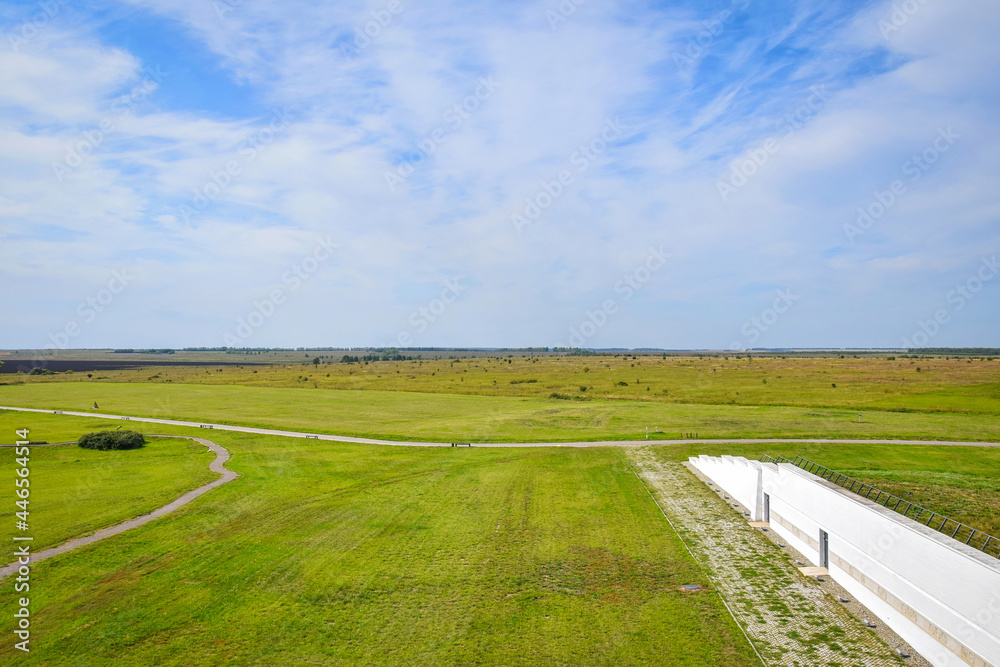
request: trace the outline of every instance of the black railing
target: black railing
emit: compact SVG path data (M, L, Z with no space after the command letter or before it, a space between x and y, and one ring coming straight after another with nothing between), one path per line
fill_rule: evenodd
M796 457L790 460L783 457L774 457L764 454L760 460L765 463L789 463L834 484L896 512L989 555L1000 558L1000 539L953 519L930 510L853 478L801 457Z

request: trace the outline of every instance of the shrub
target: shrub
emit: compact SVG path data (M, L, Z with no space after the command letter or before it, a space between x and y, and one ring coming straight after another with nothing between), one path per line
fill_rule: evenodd
M143 434L128 430L117 430L90 433L81 437L78 442L79 447L96 450L125 450L141 448L146 442Z

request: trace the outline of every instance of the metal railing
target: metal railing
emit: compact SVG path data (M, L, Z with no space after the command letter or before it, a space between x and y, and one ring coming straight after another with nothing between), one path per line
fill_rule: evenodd
M799 456L790 460L783 457L774 457L764 454L759 461L766 463L789 463L834 484L896 512L989 555L1000 558L1000 539L977 529L906 500Z

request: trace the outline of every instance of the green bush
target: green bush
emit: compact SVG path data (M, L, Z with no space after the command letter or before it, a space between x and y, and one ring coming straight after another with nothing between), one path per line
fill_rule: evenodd
M78 442L78 447L97 450L122 450L137 449L143 447L146 441L143 434L128 430L115 430L90 433L81 437Z

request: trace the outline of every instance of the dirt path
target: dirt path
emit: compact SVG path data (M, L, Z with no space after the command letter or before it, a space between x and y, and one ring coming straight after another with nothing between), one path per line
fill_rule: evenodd
M1000 447L1000 443L991 442L939 441L872 439L773 438L719 438L714 439L644 440L502 443L472 443L477 447L587 447L610 446L644 446L648 445L738 443L745 444L782 442L787 443L877 444L959 446ZM400 446L448 447L451 443L410 441L397 441L261 428L201 422L83 412L0 406L0 410L88 417L201 428L286 437L292 437L351 443Z
M660 461L649 448L631 448L626 451L634 469L678 534L698 561L706 566L715 587L765 663L790 667L806 665L848 665L862 667L898 666L904 664L889 647L842 608L813 581L803 576L792 563L784 558L777 546L760 534L680 463Z
M216 457L209 466L210 470L222 476L218 479L186 493L175 500L147 514L101 530L87 536L71 540L61 545L31 554L31 564L45 559L107 538L138 527L174 511L209 491L238 477L237 473L225 468L225 464L230 457L228 450L206 439L186 436L166 436L158 435L157 437L167 437L193 440L202 444L215 452ZM20 563L14 562L0 569L0 580L17 571Z

